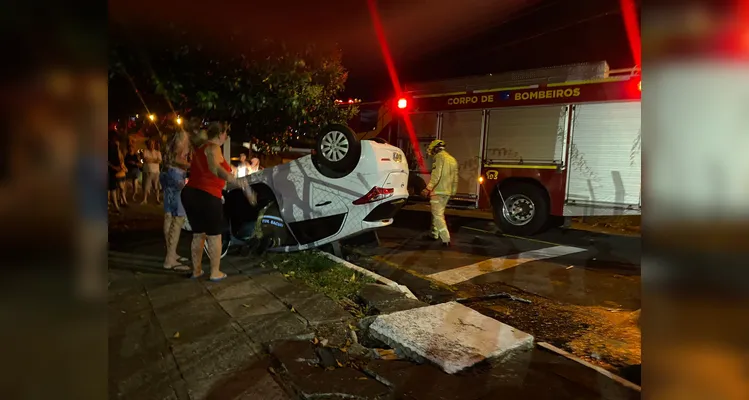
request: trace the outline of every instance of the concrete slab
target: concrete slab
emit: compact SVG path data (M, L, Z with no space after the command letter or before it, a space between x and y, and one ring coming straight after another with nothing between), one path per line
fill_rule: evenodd
M219 301L229 300L246 297L250 297L265 294L267 294L267 291L246 276L242 275L238 275L234 276L230 276L222 281L218 282L211 282L205 285L206 289Z
M342 309L334 300L322 294L316 293L303 300L300 299L290 303L300 315L306 319L313 326L329 323L346 321L352 318L351 314Z
M312 339L315 335L312 329L307 324L298 314L286 311L271 314L253 315L239 318L237 321L252 340L256 343L262 344L277 340L307 340Z
M266 274L256 275L251 278L253 281L277 297L287 305L295 305L304 302L312 296L318 293L307 286L287 279L280 273L274 271Z
M384 385L353 368L336 368L329 370L324 369L310 362L311 358L318 358L315 346L308 342L289 341L276 343L270 350L271 356L280 367L280 372L301 399L381 399L389 393L389 389Z
M267 292L263 295L252 297L221 301L219 305L233 318L237 319L248 316L261 315L284 312L288 312L288 308L280 301Z
M214 335L216 330L223 327L230 322L231 318L212 297L206 296L194 300L188 301L182 304L176 304L172 307L153 309L156 315L162 328L165 337L171 338L178 333L182 340L192 340L197 339L205 335Z
M181 337L171 339L173 353L183 377L188 382L210 378L216 375L220 375L242 370L257 361L257 355L253 349L253 345L241 329L233 324L227 324L210 335L206 335L191 341L184 341Z
M378 284L366 284L358 295L364 300L365 304L380 313L389 313L406 310L414 308L426 306L427 304L417 300L407 298L404 293L386 285Z
M262 375L244 373L222 376L215 376L208 379L191 382L189 392L191 399L209 399L254 400L290 400L289 395L276 383L271 375L264 369Z
M428 360L439 366L446 372L452 374L465 369L485 360L502 358L517 352L532 348L534 340L533 336L481 314L474 310L455 302L446 303L378 316L370 327L370 334L416 361Z

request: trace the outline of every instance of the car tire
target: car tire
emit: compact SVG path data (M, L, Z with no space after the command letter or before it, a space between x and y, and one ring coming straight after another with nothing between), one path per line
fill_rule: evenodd
M541 232L548 226L550 206L547 193L542 188L530 183L522 182L517 182L502 186L501 196L497 192L493 197L493 212L495 222L503 233L522 236L530 236ZM502 205L502 198L504 199L507 210Z
M325 127L317 137L314 156L317 163L339 174L347 174L353 171L358 163L361 153L361 145L354 132L349 127L339 124L334 124Z

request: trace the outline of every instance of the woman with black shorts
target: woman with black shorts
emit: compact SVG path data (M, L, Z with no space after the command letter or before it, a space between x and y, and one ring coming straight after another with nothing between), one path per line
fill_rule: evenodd
M205 132L205 142L195 149L190 166L190 174L188 182L181 193L181 199L193 232L191 251L193 267L193 278L197 278L203 275L202 264L202 255L204 244L207 239L211 268L210 281L218 281L224 279L227 275L220 270L221 250L221 235L224 224L222 197L222 191L226 183L236 183L231 167L224 158L220 146L226 141L227 131L221 123L212 123Z

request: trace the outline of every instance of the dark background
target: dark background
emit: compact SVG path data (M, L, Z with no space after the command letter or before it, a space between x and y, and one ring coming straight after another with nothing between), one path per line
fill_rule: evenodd
M430 0L416 3L399 0L379 0L378 7L401 83L432 80L582 62L606 60L612 68L626 68L634 65L622 18L619 0L459 0ZM225 0L185 2L165 1L156 3L143 0L110 0L110 23L142 41L158 40L157 30L173 21L217 40L228 30L240 28L248 42L272 36L293 43L318 43L322 45L337 45L343 50L344 64L350 73L344 98L359 98L365 101L380 100L392 97L393 89L372 25L366 0L330 1L250 1L238 4ZM117 113L143 109L129 82L118 80L110 84L110 111Z

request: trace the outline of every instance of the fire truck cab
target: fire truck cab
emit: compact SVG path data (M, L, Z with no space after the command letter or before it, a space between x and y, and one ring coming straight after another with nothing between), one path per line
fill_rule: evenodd
M437 137L447 143L446 149L459 162L459 187L449 206L491 210L497 224L503 232L530 236L549 227L552 221L561 222L567 216L639 215L641 211L641 108L641 85L639 68L611 71L605 61L523 71L487 76L409 85L397 99L380 104L376 123L369 121L366 129L359 130L361 139L378 137L403 149L409 158L410 172L409 191L416 197L430 179L431 161L424 153L428 144ZM419 152L425 165L419 166Z

